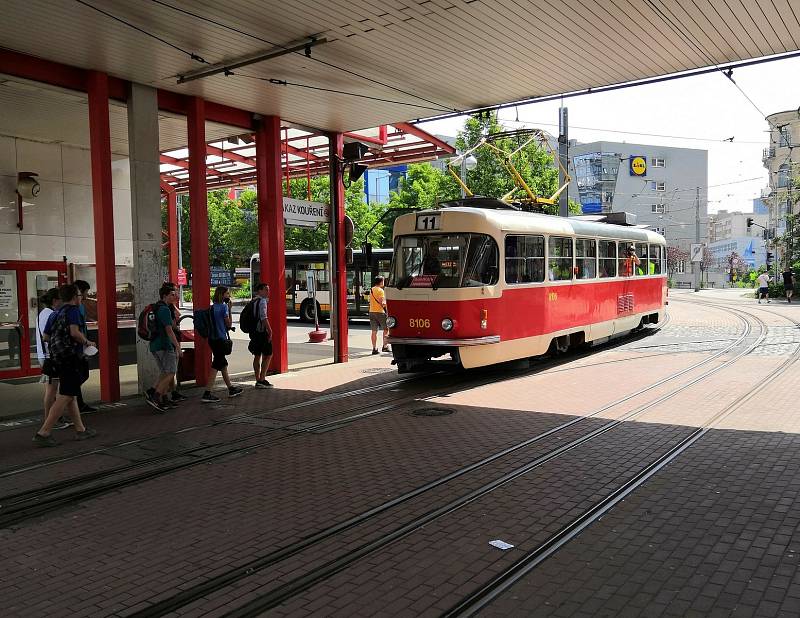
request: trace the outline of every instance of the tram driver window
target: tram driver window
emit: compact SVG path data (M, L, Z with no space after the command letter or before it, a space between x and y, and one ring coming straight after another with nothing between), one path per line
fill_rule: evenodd
M545 257L543 236L527 235L508 235L505 240L505 279L507 283L512 284L543 282L545 269L544 264Z
M599 278L616 277L617 255L617 246L615 241L601 240L599 242Z
M556 237L554 236L549 238L548 249L548 278L550 281L571 280L573 273L573 246L571 237Z
M579 239L576 239L576 278L583 279L595 278L597 275L597 248L595 239Z

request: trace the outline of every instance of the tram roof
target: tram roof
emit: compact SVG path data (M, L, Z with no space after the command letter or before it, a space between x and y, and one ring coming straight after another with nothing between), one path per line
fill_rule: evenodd
M665 244L664 237L653 231L638 227L626 226L561 217L547 214L506 209L480 208L465 206L454 206L438 210L421 211L400 216L401 218L412 217L422 213L457 213L468 216L478 217L484 220L488 226L507 232L538 234L561 234L596 237Z
M318 130L346 132L529 98L578 91L794 51L800 47L800 22L791 0L750 0L746 2L720 2L713 0L672 0L666 3L606 2L552 2L548 0L400 0L396 2L368 2L364 0L179 0L163 1L95 0L89 1L5 0L0 28L3 48L78 67L103 71L113 76L261 114L272 115ZM308 58L302 49L224 73L179 83L178 76L271 50L283 51L294 42L309 41L311 36L327 41L312 48Z

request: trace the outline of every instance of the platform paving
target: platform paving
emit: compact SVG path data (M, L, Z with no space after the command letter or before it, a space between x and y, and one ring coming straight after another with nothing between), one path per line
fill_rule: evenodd
M439 615L579 515L719 410L770 377L796 349L800 308L772 303L768 310L726 289L697 294L678 292L670 306L670 323L659 333L556 362L540 361L528 372L509 366L504 373L480 371L456 378L429 375L399 383L388 356L364 356L345 364L314 367L274 377L275 389L247 392L223 406L205 407L193 400L167 415L155 416L139 402L90 418L101 434L95 442L68 443L58 449L32 449L28 426L0 430L0 496L141 459L146 453L137 446L113 447L121 441L145 439L153 452L246 439L246 450L139 482L0 530L0 614L14 616L128 616L387 502L448 473L603 407L629 393L710 357L741 330L741 320L725 310L730 304L767 322L771 334L756 351L699 386L645 410L641 415L414 530L284 598L263 615L286 616L430 616ZM800 479L798 415L792 396L799 370L793 368L721 421L703 438L479 613L494 616L797 616L800 605ZM514 469L671 391L669 382L428 491L221 588L211 590L167 615L219 616L296 580ZM314 424L324 415L351 417L388 398L402 396L402 401L351 422L316 431ZM110 446L108 451L12 475L3 472L90 450ZM432 406L452 410L445 416L416 416L413 411ZM696 306L679 300L699 297L724 307ZM388 387L347 398L347 390L383 385ZM504 552L488 544L497 538L515 546ZM330 396L317 406L297 406L319 396Z

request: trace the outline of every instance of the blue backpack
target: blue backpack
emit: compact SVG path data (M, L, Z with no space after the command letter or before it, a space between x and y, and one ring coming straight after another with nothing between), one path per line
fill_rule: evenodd
M210 339L212 334L212 319L210 307L205 309L196 309L193 313L193 318L194 330L196 334L206 339Z

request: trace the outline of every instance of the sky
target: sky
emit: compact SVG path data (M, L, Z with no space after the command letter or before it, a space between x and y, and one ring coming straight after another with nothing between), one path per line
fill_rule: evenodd
M787 59L734 70L733 79L739 88L720 72L656 84L564 99L569 119L569 137L580 142L609 141L704 149L708 151L708 213L722 210L751 212L753 198L759 197L762 189L768 187L767 171L762 164L763 149L769 145L768 125L764 117L777 112L798 109L800 105L800 59ZM500 121L509 127L536 127L558 134L558 102L542 102L499 111ZM435 134L455 135L463 125L463 118L422 123L420 127ZM722 141L731 137L733 142Z

